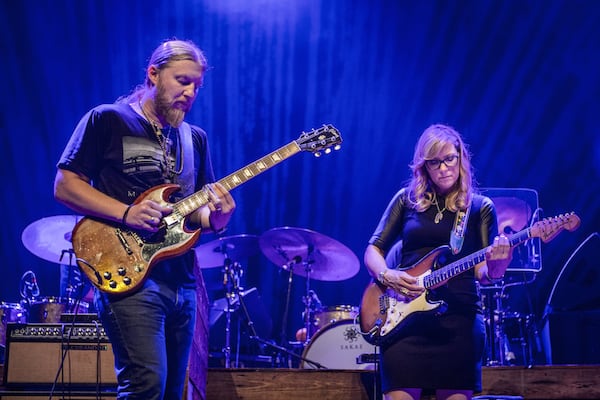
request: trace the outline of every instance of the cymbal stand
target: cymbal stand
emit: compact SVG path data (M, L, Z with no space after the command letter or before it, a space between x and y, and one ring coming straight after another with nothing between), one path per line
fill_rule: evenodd
M241 301L240 291L244 289L240 285L240 279L243 274L243 270L240 263L234 262L226 256L224 264L224 270L223 283L226 289L227 309L225 310L226 316L225 341L225 347L222 349L225 356L225 368L231 368L231 315L235 310L233 307L236 297ZM226 249L222 249L222 252L226 255ZM239 348L239 336L237 342ZM235 353L238 354L239 350Z
M311 337L311 330L312 317L313 313L311 312L314 308L313 304L313 300L314 296L311 296L310 284L311 266L314 262L309 259L304 264L305 271L306 275L306 281L305 288L306 292L304 300L305 307L304 316L304 323L306 331L306 335L305 344L307 344ZM312 245L309 249L309 258L313 250Z
M72 295L75 290L72 284L72 275L73 259L74 253L73 249L62 249L60 257L58 261L62 263L63 258L67 253L69 258L68 266L67 281L67 285L65 290L67 295L67 301L69 305L71 303Z

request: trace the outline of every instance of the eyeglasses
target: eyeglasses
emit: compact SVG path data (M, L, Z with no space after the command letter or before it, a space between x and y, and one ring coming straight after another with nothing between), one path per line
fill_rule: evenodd
M425 160L425 163L428 168L435 170L440 168L442 163L447 167L453 167L457 165L459 159L459 155L455 154L453 154L448 156L441 160L439 159L433 159Z

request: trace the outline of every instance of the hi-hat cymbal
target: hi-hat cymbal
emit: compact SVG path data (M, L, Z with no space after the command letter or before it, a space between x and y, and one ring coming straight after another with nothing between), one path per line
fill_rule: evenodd
M351 278L358 272L360 265L357 257L351 250L336 240L322 234L307 229L290 227L281 227L272 229L262 234L259 240L260 247L265 256L273 263L287 270L291 269L294 274L322 281L339 281Z
M33 254L43 259L53 263L70 263L69 254L72 253L71 233L76 224L82 217L77 215L57 215L59 216L46 217L32 223L25 228L22 234L22 241L25 247Z
M222 237L210 242L200 245L195 248L196 259L200 268L210 268L224 266L226 258L232 261L239 261L253 255L257 254L259 250L258 241L258 236L254 235L242 234L241 235Z

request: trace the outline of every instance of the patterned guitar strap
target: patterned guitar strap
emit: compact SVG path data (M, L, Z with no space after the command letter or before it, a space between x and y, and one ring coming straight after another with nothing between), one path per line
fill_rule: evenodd
M180 194L182 198L191 195L194 191L195 178L194 157L194 152L191 128L189 124L185 122L183 122L180 127L180 135L182 154L180 155L181 159L186 161L183 164L183 170L180 175L175 178L175 182L181 186Z
M450 242L450 246L454 255L458 254L461 250L464 242L464 236L466 232L467 223L472 205L471 205L465 210L459 210L456 214L455 222L454 223L454 227L451 233Z

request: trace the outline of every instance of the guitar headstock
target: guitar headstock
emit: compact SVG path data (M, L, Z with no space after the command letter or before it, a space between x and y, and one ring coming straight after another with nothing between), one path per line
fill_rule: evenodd
M324 125L321 127L307 132L303 132L297 140L295 141L303 151L311 151L316 157L320 156L322 151L326 153L331 152L331 149L338 150L342 141L340 133L336 128L331 125Z
M575 213L571 212L571 213L544 219L534 224L531 230L531 236L540 238L545 243L553 239L563 230L574 231L580 226L581 220Z

